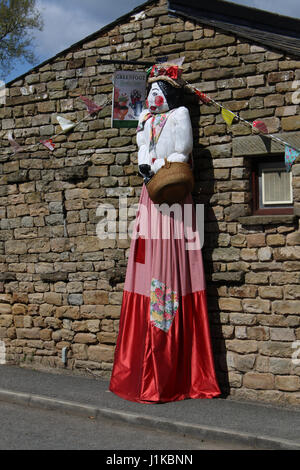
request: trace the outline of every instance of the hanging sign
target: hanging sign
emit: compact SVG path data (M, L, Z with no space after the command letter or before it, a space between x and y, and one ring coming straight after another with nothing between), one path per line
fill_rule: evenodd
M112 127L121 128L130 128L137 127L139 117L143 109L146 98L146 84L147 76L146 72L136 71L118 71L114 73L114 89L113 98L112 121Z

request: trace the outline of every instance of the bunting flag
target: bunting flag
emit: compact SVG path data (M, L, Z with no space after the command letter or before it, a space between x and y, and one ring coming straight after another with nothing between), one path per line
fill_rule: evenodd
M222 116L225 122L230 126L231 126L235 117L235 114L228 110L224 108L222 108Z
M52 140L53 139L47 139L49 140L41 141L39 142L41 143L51 151L54 151L55 147L55 145Z
M56 118L59 124L62 129L63 132L65 133L69 131L74 128L77 124L63 117L59 116L56 117Z
M198 91L200 90L195 89L195 92L196 94L203 103L207 104L211 102L211 100L205 93Z
M291 171L292 166L297 158L300 154L300 152L291 147L287 145L285 147L285 161L286 171L289 172Z
M253 127L259 131L264 134L268 134L268 129L266 125L263 121L254 121L253 123Z
M96 113L102 109L104 109L103 108L87 98L80 95L80 97L79 98L86 104L88 111L89 114L92 115Z
M22 151L22 147L14 140L11 132L9 132L8 135L8 139L13 150L14 150L14 154Z

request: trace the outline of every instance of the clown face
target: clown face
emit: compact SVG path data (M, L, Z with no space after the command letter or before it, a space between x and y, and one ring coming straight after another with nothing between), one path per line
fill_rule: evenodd
M169 106L165 97L162 91L159 86L156 82L154 82L151 87L146 103L147 108L153 113L161 113L165 112L169 110Z

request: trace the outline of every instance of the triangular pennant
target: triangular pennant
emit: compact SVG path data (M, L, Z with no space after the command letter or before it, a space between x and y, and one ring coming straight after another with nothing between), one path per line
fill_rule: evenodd
M67 132L72 129L76 126L76 123L73 122L63 117L59 116L56 117L56 118L58 122L62 129L62 131Z
M49 140L41 141L40 141L43 145L51 151L53 151L55 149L55 145L52 141L52 139L47 139Z
M285 147L285 161L286 171L289 172L291 171L292 166L297 158L299 157L300 153L300 152L291 147L290 148L287 144Z
M262 133L264 134L268 134L268 129L266 125L263 121L254 121L253 123L253 127L258 130Z
M14 153L17 153L22 151L22 147L14 140L11 132L9 132L8 135L8 139L12 148L14 151Z
M88 109L88 113L91 115L96 113L102 109L102 107L98 105L94 102L85 97L81 96L79 98L85 103Z
M211 102L211 100L205 93L198 91L200 90L194 89L194 91L199 98L203 103L207 104Z
M231 126L233 121L235 117L235 114L230 111L226 109L222 108L222 116L225 122L230 126Z

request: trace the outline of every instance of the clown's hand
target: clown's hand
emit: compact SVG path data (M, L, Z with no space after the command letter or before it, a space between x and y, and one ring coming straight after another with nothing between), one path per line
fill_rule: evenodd
M139 172L144 179L144 183L147 183L151 178L153 174L151 170L151 169L150 165L146 164L141 164L143 165L139 165Z
M188 155L186 155L179 153L173 153L167 157L167 160L170 162L187 162L189 158Z
M151 169L154 174L158 172L161 167L164 166L165 162L165 160L163 159L158 159L160 158L156 159L152 165L151 164Z

